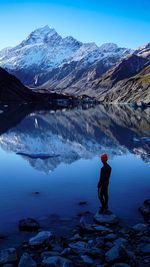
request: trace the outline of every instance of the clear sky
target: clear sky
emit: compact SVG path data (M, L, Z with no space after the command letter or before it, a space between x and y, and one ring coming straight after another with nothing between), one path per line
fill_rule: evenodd
M63 37L71 35L81 41L86 42L95 42L99 45L106 42L112 42L116 43L120 46L134 48L136 48L150 41L150 0L102 0L42 0L41 1L35 0L0 0L0 49L9 46L15 46L28 36L28 34L35 29L43 26L48 25L56 30Z

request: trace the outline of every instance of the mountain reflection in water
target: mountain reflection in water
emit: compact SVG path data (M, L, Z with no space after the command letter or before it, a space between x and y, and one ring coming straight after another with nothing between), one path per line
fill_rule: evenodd
M111 159L115 155L125 154L129 152L139 155L145 162L150 162L150 143L146 137L150 137L150 108L143 111L134 109L125 105L110 105L104 106L100 105L93 108L87 109L78 108L70 110L42 111L33 112L26 116L27 111L22 112L24 119L14 127L8 130L0 136L0 145L4 150L14 152L21 152L31 154L41 153L46 154L56 154L60 156L43 160L24 156L24 157L34 168L46 172L52 171L61 163L67 163L69 164L79 159L89 159L94 157L104 151L108 153ZM15 121L20 120L20 112L15 112ZM4 118L0 125L0 127L4 127Z
M18 220L27 217L37 217L54 213L66 218L74 216L78 213L88 210L92 212L96 212L99 206L99 201L97 195L97 184L99 177L99 170L102 166L98 156L103 152L109 153L109 162L112 167L112 172L110 182L110 198L109 203L110 209L114 212L122 219L128 223L139 222L141 217L138 212L138 208L145 198L149 198L150 192L149 166L150 160L150 109L143 110L139 109L135 110L131 106L113 105L100 105L87 109L81 107L67 110L45 110L36 109L36 112L33 107L22 106L11 108L11 106L5 107L6 111L0 115L0 158L1 168L0 191L0 210L1 214L0 229L10 228L11 223L16 225ZM15 154L21 152L31 155L42 154L58 155L58 156L45 159L36 158ZM76 204L80 201L86 201L88 204L83 207ZM40 192L36 197L32 192Z

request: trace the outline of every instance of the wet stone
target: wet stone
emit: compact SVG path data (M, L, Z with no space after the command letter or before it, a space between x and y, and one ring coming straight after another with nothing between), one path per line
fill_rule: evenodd
M18 267L37 267L37 265L35 261L34 261L30 255L31 254L25 253L24 253L21 258L19 262L19 263Z
M141 253L146 254L150 254L150 243L145 243L147 244L144 243L142 244L140 244L138 248Z
M144 217L144 218L149 220L150 218L150 199L146 199L148 200L145 200L143 204L139 209L140 211Z
M63 266L67 267L71 267L73 266L71 261L65 258L58 256L54 256L50 257L45 257L42 262L42 266L45 267L59 267L57 266L61 267L65 267Z
M109 250L105 253L105 258L108 263L111 262L112 262L119 259L120 257L120 247L117 245L114 246Z
M87 255L81 255L81 259L84 260L82 261L88 265L92 265L93 263L93 262L92 258Z
M32 218L28 218L26 219L20 220L19 222L19 226L18 226L20 231L37 231L40 227L39 223L34 219Z
M107 227L106 227L102 225L97 225L99 226L93 226L94 229L99 232L110 233L112 233L112 230Z
M17 256L16 249L14 248L8 248L10 249L5 249L0 251L0 265L4 265L3 264L16 262L17 258Z
M35 236L29 239L29 245L34 246L39 246L45 243L48 243L52 237L52 233L48 231L42 231L40 232Z
M110 212L109 214L101 214L97 212L95 216L94 215L94 220L99 224L111 224L109 225L117 224L119 221L118 217L114 214Z
M109 234L105 236L105 240L112 241L116 239L117 239L117 235L112 233L110 234Z
M131 228L135 231L138 232L142 232L148 230L148 226L147 225L142 223L139 223L135 225Z

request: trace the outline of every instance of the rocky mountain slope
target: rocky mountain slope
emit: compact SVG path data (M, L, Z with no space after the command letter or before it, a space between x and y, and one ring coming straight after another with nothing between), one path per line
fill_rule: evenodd
M72 102L72 105L76 97L66 95L64 94L51 93L43 90L39 90L38 92L32 90L24 86L15 76L10 74L6 71L4 69L0 68L0 103L2 103L2 107L4 102L8 103L20 103L18 104L24 103L29 104L34 103L38 103L38 105L45 107L52 105L63 106L69 106ZM3 108L0 112L1 113L3 112Z
M150 84L149 80L150 64L150 42L148 44L135 51L133 54L120 61L117 65L113 67L104 74L101 78L97 79L90 84L87 89L86 87L86 92L91 95L96 96L100 100L112 102L132 102L143 101L149 104L150 100Z
M131 53L131 49L120 48L115 44L110 43L108 44L104 44L99 47L94 43L83 43L78 41L71 36L63 38L53 29L46 26L32 32L22 43L12 48L3 49L0 53L0 66L4 68L21 80L26 85L33 87L40 86L44 84L44 88L52 89L68 87L72 85L77 86L79 81L86 83L101 76L104 73L117 62L122 58Z

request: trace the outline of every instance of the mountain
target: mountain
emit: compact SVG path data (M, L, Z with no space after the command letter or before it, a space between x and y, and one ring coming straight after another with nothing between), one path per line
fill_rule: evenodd
M150 79L149 81L150 73L150 42L148 44L138 49L132 54L123 59L117 64L105 73L102 77L97 79L90 84L87 90L87 93L94 96L95 95L99 100L109 102L134 102L143 101L146 103L150 103Z
M48 89L63 89L70 86L78 87L82 84L85 84L94 79L98 78L117 62L122 58L131 53L131 49L119 48L116 44L108 43L99 47L94 43L82 43L70 36L63 38L53 29L46 26L32 32L25 40L15 47L5 49L0 52L0 66L4 68L21 80L26 85L33 87L40 87Z
M64 94L50 93L43 90L36 92L24 86L15 76L10 74L6 71L4 69L0 68L0 104L2 104L2 108L3 107L3 103L17 103L21 104L22 103L31 104L38 103L38 105L49 108L53 105L57 105L58 107L63 106L68 106L74 103L75 97L72 97ZM3 108L0 111L0 113L3 113Z
M35 93L31 93L33 92L27 88L14 76L5 71L4 69L0 68L0 101L12 101L23 102L27 101L27 102L32 100Z

